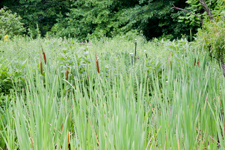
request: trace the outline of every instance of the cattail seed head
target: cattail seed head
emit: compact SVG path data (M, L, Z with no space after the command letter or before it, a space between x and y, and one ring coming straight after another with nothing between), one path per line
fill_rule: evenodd
M199 66L199 60L195 60L197 59L195 57L194 66L196 66L196 63L197 63L198 68ZM197 62L196 62L196 61L197 61Z
M97 71L99 74L99 65L98 60L96 60Z
M46 56L42 46L41 43L40 43L42 51L45 64L47 64Z
M68 80L68 78L69 72L67 67L66 74L66 80Z
M43 56L45 64L47 64L47 62L45 52L43 52Z
M95 50L96 63L97 71L99 74L99 62L98 64L97 54Z

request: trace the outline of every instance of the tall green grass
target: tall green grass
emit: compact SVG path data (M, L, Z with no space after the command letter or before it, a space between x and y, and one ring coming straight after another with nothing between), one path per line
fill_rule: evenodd
M134 52L134 42L118 39L111 40L105 39L101 41L91 41L91 45L81 45L72 39L67 40L57 39L40 39L47 57L47 65L43 65L44 72L41 76L39 62L40 47L38 40L20 39L6 43L1 47L8 48L8 52L4 53L9 57L13 55L12 63L21 60L26 60L23 70L26 83L22 91L12 93L7 99L7 107L2 112L0 131L1 138L9 149L68 149L68 145L72 149L165 149L224 149L224 103L225 95L223 91L225 84L221 71L214 62L209 62L206 55L186 41L155 41L147 43L141 37L138 41L138 59L132 63L129 53ZM97 74L95 59L95 51L97 52L101 72ZM12 53L15 49L17 41L21 52L21 57L17 56ZM66 80L66 64L69 64L70 79ZM193 64L195 59L199 60L199 66ZM144 50L148 55L147 59Z

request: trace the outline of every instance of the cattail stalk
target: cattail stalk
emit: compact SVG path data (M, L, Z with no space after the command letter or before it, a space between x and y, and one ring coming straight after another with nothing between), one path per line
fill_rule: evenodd
M99 142L98 137L96 131L93 126L89 118L88 119L88 120L93 130L94 131L95 131L96 140L98 145L99 145Z
M95 50L95 55L97 61L97 54Z
M43 74L43 70L42 61L40 63L41 74Z
M45 64L47 64L47 61L45 53L43 50L43 48L40 42L41 47L44 60Z
M40 66L41 74L43 74L43 67L42 63L41 54L40 55Z

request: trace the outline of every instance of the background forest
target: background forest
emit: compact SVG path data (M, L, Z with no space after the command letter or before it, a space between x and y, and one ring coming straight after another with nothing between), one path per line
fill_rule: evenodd
M75 37L80 40L83 40L89 38L96 38L105 36L109 37L113 37L117 35L123 35L129 32L142 33L148 40L154 37L162 37L170 39L174 39L184 37L188 38L190 41L190 29L192 33L196 33L198 28L201 26L199 18L186 12L173 9L173 4L178 7L185 9L198 15L203 18L206 16L203 8L197 0L2 0L0 3L0 8L5 6L14 13L16 13L22 18L21 21L24 25L25 29L23 33L34 37L36 37L38 33L37 27L39 29L41 36L45 36L47 33L61 37ZM206 0L207 5L213 10L217 10L219 1L215 0Z

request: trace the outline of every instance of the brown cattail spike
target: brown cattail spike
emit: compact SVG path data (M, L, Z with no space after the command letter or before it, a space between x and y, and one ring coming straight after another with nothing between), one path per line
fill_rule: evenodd
M68 76L69 72L67 67L66 76L66 80L68 80Z
M99 74L99 67L98 60L96 60L97 71Z
M47 64L47 62L45 52L43 52L43 56L45 64Z
M44 50L43 52L43 48L41 44L42 43L40 43L42 51L45 64L47 64L46 56Z
M97 57L97 53L95 51L96 62L97 72L99 73L100 72L99 69L99 65Z
M197 60L197 65L199 68L199 60ZM196 66L196 59L195 57L194 66Z

